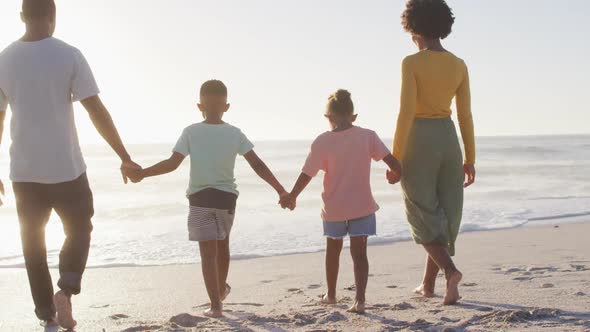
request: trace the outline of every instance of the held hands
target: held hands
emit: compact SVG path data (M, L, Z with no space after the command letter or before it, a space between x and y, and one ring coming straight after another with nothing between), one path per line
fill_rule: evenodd
M398 160L394 158L394 162L386 172L386 177L389 183L393 185L397 183L401 180L402 174L402 169L401 165Z
M296 198L292 197L294 196L287 192L283 192L285 193L280 194L280 198L279 203L283 209L287 208L292 211L296 208Z
M386 177L389 183L393 185L397 183L401 180L401 172L393 170L387 170L386 173Z
M121 171L123 178L125 184L127 184L129 179L133 183L137 183L144 179L141 173L142 171L142 167L134 162L130 160L126 161L123 161L122 165L121 166Z

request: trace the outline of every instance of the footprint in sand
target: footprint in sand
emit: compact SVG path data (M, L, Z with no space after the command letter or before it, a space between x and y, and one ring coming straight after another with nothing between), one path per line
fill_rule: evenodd
M317 289L321 287L321 285L319 284L311 284L306 287L309 289Z
M110 306L109 304L93 304L95 305L90 305L90 308L95 309L99 309L106 308Z
M328 315L321 318L316 322L319 324L326 324L336 322L344 321L348 320L348 318L339 312L333 312L329 314Z
M172 317L168 322L173 323L181 327L188 328L190 328L197 327L200 323L205 322L209 320L209 318L203 317L193 316L187 313L183 313Z
M265 284L271 283L274 281L272 280L261 280L260 283Z
M412 304L405 302L401 302L403 303L396 304L392 306L392 310L400 310L398 311L404 310L415 309L415 308Z
M541 288L545 288L543 289L550 288L554 288L554 284L550 283L545 283L541 285Z
M303 292L303 290L299 288L291 288L287 289L287 292L295 294L302 294Z
M116 315L112 315L109 317L113 320L117 320L129 318L129 316L124 314L114 314Z
M580 292L575 293L574 295L577 296L585 296L586 294L585 293L580 291Z
M445 317L441 317L440 320L444 322L451 323L455 323L460 321L462 319L456 318L451 318Z
M533 279L532 277L528 277L524 276L526 277L518 277L512 278L512 280L519 281L529 281Z
M398 288L398 286L394 285L390 285L385 287L388 288L393 289Z
M264 306L264 304L258 303L247 302L244 302L240 303L227 303L224 305L229 306L249 306L260 307Z
M140 332L155 331L160 329L163 327L160 325L140 325L142 326L131 327L124 330L121 332Z
M575 269L576 273L577 272L589 270L585 265L577 264L570 264L570 267L574 269Z
M356 286L357 285L353 284L349 286L344 288L345 290L354 291L356 290Z
M465 282L467 283L462 283L461 286L466 287L474 287L478 285L477 283L473 283Z

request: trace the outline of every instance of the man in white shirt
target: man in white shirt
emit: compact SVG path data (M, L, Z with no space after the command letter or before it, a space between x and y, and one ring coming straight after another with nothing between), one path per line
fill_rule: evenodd
M72 318L71 296L80 292L82 275L87 261L92 228L93 200L86 175L86 167L79 144L74 119L73 102L81 101L97 130L122 160L122 168L141 168L130 159L109 113L98 96L99 91L91 70L82 53L77 49L53 37L56 18L56 8L53 0L24 0L21 16L26 26L26 33L21 39L13 43L0 53L0 140L3 130L3 125L8 104L12 112L11 132L12 144L10 151L11 163L10 179L13 183L21 229L23 253L37 316L45 326L58 324L67 329L73 328L77 322ZM45 240L45 227L52 210L56 211L62 220L66 236L60 255L60 279L58 283L60 290L54 296L51 278L47 264Z

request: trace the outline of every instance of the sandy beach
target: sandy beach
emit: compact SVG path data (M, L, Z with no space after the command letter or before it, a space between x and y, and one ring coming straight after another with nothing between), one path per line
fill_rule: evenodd
M556 226L541 226L462 234L458 248L457 264L465 275L461 289L463 298L458 306L446 307L441 306L443 288L437 287L438 296L431 299L417 297L411 293L422 275L423 250L409 241L370 247L371 274L367 291L368 311L366 315L349 314L344 311L354 298L354 285L350 256L343 250L339 287L339 305L323 306L317 303L324 290L323 252L317 253L233 261L229 278L233 291L225 305L226 317L218 320L204 318L201 314L207 302L199 265L89 269L85 275L83 294L74 298L75 313L79 323L77 331L378 331L414 330L419 331L590 331L590 242L587 237L590 232L590 221ZM24 269L0 269L0 295L4 299L0 316L0 331L31 331L42 330L36 323Z

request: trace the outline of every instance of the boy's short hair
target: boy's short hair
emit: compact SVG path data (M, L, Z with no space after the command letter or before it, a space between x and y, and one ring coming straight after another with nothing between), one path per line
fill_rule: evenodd
M22 12L24 17L30 19L40 19L54 16L56 11L56 6L54 0L23 0L22 7Z
M227 87L226 86L222 81L218 80L209 80L202 84L200 91L200 95L201 97L206 96L218 96L227 97L228 93Z

